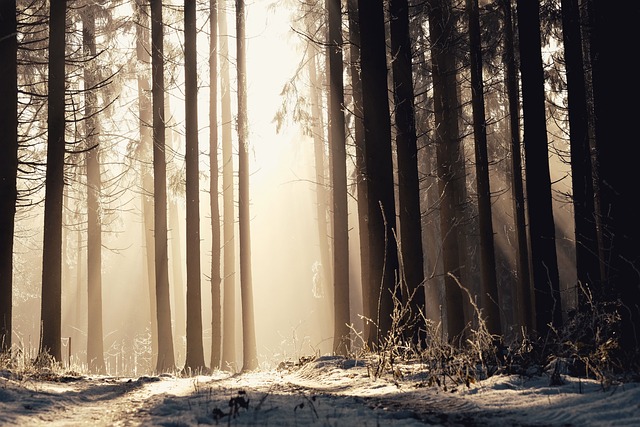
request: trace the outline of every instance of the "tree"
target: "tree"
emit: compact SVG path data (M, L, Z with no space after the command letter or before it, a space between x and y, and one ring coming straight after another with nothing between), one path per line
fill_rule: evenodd
M187 326L186 330L187 342L185 369L190 369L193 373L205 369L202 334L201 287L199 212L199 159L198 136L197 105L196 22L196 11L195 0L185 0L185 87L186 153L185 157L186 169L186 236L187 242L186 249L187 271Z
M150 97L152 88L149 74L142 72L137 75L138 97L138 107L140 139L136 152L136 157L140 162L141 184L140 182L142 211L143 218L142 222L144 235L147 273L147 282L149 294L149 309L152 358L157 357L158 349L158 335L155 269L155 247L153 233L153 177L149 166L153 143L153 130L152 126L153 116L152 101ZM149 33L149 8L143 0L136 0L136 14L137 18L136 33L136 57L138 62L143 70L151 71L150 67L151 63ZM158 363L152 359L152 365Z
M538 337L545 337L550 330L550 326L557 328L562 324L562 318L554 223L551 194L551 186L548 155L548 142L546 126L544 80L542 59L539 8L539 1L517 0L518 27L524 127L525 167L530 244L536 316L535 331Z
M515 55L511 0L500 0L504 17L504 47L505 83L507 92L509 117L511 160L511 181L514 217L516 233L517 251L516 255L517 287L516 292L518 303L519 323L530 331L533 327L533 307L530 277L528 241L526 231L524 191L523 192L521 151L519 101L519 93L517 77Z
M589 113L584 69L582 36L581 35L579 8L577 0L562 0L561 5L562 11L563 43L566 72L570 139L572 194L574 214L575 234L576 265L578 285L598 291L601 285L598 255L599 253L596 223L591 152L589 136ZM578 297L582 306L586 303L585 293L578 289Z
M362 99L365 140L366 175L369 207L368 225L369 235L369 278L375 298L370 298L370 312L378 326L377 345L391 329L393 306L393 296L396 291L396 275L398 271L398 258L395 231L396 219L391 142L391 130L388 95L387 72L383 0L374 1L358 0L359 15L362 92Z
M350 67L353 119L353 135L355 150L356 188L357 200L361 281L363 305L363 316L367 319L364 323L364 338L370 348L374 343L376 332L374 326L368 319L373 319L375 312L371 311L374 302L373 289L369 274L369 264L370 260L369 249L368 212L368 198L364 133L364 127L362 107L362 82L360 72L360 32L357 0L348 0Z
M345 122L343 109L344 101L344 87L342 73L343 64L342 55L341 4L340 0L327 0L329 36L327 48L328 52L329 84L329 143L332 160L331 178L333 191L333 237L334 309L334 334L333 351L337 354L347 355L350 350L349 329L350 322L349 301L349 272L347 200L346 163L346 147Z
M436 145L438 186L440 194L440 221L442 248L442 258L444 274L444 298L446 314L446 329L450 341L459 339L464 329L464 319L462 293L457 280L461 273L460 247L458 239L460 224L459 213L460 187L464 186L465 179L461 165L462 157L460 144L457 111L458 107L456 66L455 55L453 51L454 39L455 18L450 0L431 0L429 12L429 29L431 40L431 49L435 126L435 141Z
M87 257L88 295L87 362L90 371L102 374L106 372L104 360L102 305L102 226L101 221L102 213L100 200L102 184L100 165L99 128L99 122L97 116L97 95L95 91L98 82L96 70L90 68L91 60L96 58L96 40L95 5L88 5L82 10L83 36L83 44L86 60L84 69L85 97L85 108L84 112L85 136L88 150L86 154L87 182Z
M602 228L606 260L605 294L620 301L621 328L619 337L621 347L631 360L636 360L640 345L640 281L638 273L640 258L640 225L637 220L636 196L638 192L636 181L628 175L636 166L635 156L630 155L630 151L639 141L636 127L638 108L634 103L620 103L621 96L628 100L636 99L640 93L640 84L625 61L625 40L633 40L636 36L636 26L640 16L640 7L636 2L621 9L601 0L594 0L590 2L589 14L593 20L590 39L594 105L597 166Z
M221 367L222 347L222 330L221 283L220 270L221 264L220 223L218 183L218 136L217 107L218 100L217 83L217 75L218 53L217 40L218 32L217 25L218 17L217 0L210 0L210 50L209 63L210 75L209 112L210 142L209 146L210 168L210 196L212 243L211 285L212 305L212 342L210 368L215 369Z
M0 8L0 73L3 77L0 81L0 127L3 131L0 140L0 353L10 350L12 338L13 252L14 224L16 210L17 194L18 148L18 132L17 97L18 93L17 78L17 33L16 0L1 1Z
M245 7L244 0L236 0L237 64L238 98L238 114L237 125L238 129L239 159L238 169L239 201L240 264L240 273L241 297L243 332L243 371L253 370L258 367L253 300L251 265L250 213L249 204L249 153L247 103L246 64Z
M481 291L480 300L488 331L492 334L501 335L501 328L494 245L491 205L491 197L489 177L489 167L487 147L487 125L485 115L484 88L482 68L483 64L482 57L480 34L480 24L478 0L466 0L466 11L468 15L469 29L470 57L474 138L475 142L476 177L479 219L480 241L480 249Z
M41 315L41 343L39 351L41 357L49 355L56 361L61 361L61 316L62 216L64 181L65 141L65 37L67 0L51 2L49 25L49 44L47 146L45 198Z
M223 194L223 313L222 356L221 367L234 369L236 365L235 298L236 277L235 273L236 263L234 188L234 158L232 138L231 89L229 66L229 55L226 7L229 1L221 0L219 4L218 13L220 40L220 56L221 60L220 73L221 95L222 162L223 174L222 178Z
M170 296L168 274L167 229L166 178L164 96L164 75L162 2L158 0L151 0L152 62L152 92L153 152L154 194L155 267L158 338L158 355L156 367L157 372L164 372L175 368L175 364L171 323Z
M389 4L391 18L390 23L391 47L393 74L393 89L395 108L396 144L398 171L398 204L400 228L400 244L401 270L406 286L406 299L409 303L417 324L412 338L415 343L423 344L426 338L426 326L424 322L425 300L424 277L424 256L422 242L421 210L419 189L417 137L415 122L411 40L409 30L409 5L407 0L391 0Z

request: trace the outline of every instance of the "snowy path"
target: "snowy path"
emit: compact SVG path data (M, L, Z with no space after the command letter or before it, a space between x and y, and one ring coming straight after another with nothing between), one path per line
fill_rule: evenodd
M299 369L261 371L231 376L225 373L187 378L166 375L133 379L106 377L59 377L52 379L16 379L8 371L0 372L0 426L194 426L198 425L261 426L408 426L431 425L460 426L541 426L640 425L640 384L623 384L605 391L596 381L566 377L564 385L550 387L546 377L525 378L514 376L497 376L470 386L445 391L442 387L429 386L410 372L396 381L391 374L379 379L372 379L364 363L326 356L311 362Z

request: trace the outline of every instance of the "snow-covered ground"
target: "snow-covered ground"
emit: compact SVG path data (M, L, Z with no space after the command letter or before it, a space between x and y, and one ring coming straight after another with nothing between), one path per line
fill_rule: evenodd
M562 385L551 385L547 374L533 376L497 375L479 382L457 385L450 380L438 384L424 374L425 369L419 365L404 365L378 378L373 378L371 364L338 357L320 357L301 366L231 375L220 371L207 376L185 377L166 375L129 378L50 375L20 376L8 371L0 371L0 425L39 426L190 426L198 424L244 426L400 426L437 425L589 426L593 425L640 426L640 383L626 383L604 387L595 380L562 376Z

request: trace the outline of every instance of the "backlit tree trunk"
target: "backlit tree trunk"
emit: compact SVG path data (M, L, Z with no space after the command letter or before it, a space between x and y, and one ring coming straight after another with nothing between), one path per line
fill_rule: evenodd
M17 134L18 119L17 114L17 35L16 8L16 0L8 0L0 2L0 76L0 128L2 132L0 139L0 353L10 349L12 332L13 256L14 223L16 210L17 192L16 184L18 163L17 156L18 149Z
M210 48L209 67L210 71L209 80L210 87L209 98L209 116L210 136L209 147L210 169L210 197L212 244L211 283L212 309L212 340L210 369L217 369L221 367L222 325L221 287L221 276L220 272L221 264L220 219L218 194L218 128L217 115L218 97L217 86L218 76L217 71L218 57L217 38L218 34L217 25L217 0L210 0Z
M168 277L166 175L164 99L164 70L162 4L161 0L151 0L152 44L152 82L153 160L154 182L154 223L156 298L158 333L158 353L156 371L163 372L175 369L175 364L172 333L169 282Z
M345 124L343 108L344 100L344 87L342 73L343 64L342 57L342 37L341 4L340 0L327 0L326 4L328 11L329 39L328 43L329 87L329 143L332 159L332 171L331 176L333 192L333 237L334 333L333 350L335 354L347 355L350 350L349 328L350 322L349 299L349 264L348 241L346 162L346 146Z
M57 361L61 361L61 314L62 216L64 178L65 140L65 35L67 0L53 1L50 6L49 35L48 105L48 127L44 219L44 233L41 310L41 336L40 355L48 354Z
M246 63L245 8L244 0L236 0L237 64L238 90L238 123L239 163L238 171L239 187L239 218L240 250L240 277L243 332L243 362L242 371L249 371L254 370L258 367L252 286L250 222L249 163L249 151L247 105Z
M96 57L95 22L95 10L93 4L85 7L82 14L83 32L83 44L87 60L84 70L85 96L85 134L88 151L86 155L87 181L87 270L88 287L87 294L88 298L87 355L87 363L90 371L101 374L106 373L104 359L102 306L102 231L100 198L102 185L101 181L99 136L99 123L96 116L97 102L96 86L99 82L95 67L90 67L92 59Z
M201 288L199 194L199 163L197 99L196 20L196 9L195 0L185 0L185 89L186 153L185 157L186 171L186 233L187 287L187 318L186 334L187 344L185 368L197 372L205 368L202 331Z

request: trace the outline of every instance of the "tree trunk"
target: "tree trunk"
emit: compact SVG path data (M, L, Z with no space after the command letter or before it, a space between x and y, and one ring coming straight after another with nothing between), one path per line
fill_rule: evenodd
M363 110L365 137L365 147L369 212L368 220L370 256L369 265L369 279L374 290L370 310L378 326L377 345L392 330L393 297L396 293L396 275L398 271L398 259L395 226L396 219L391 141L391 129L388 99L388 90L383 0L374 1L358 0L359 9Z
M154 182L154 233L156 293L158 333L158 355L156 367L156 371L163 372L175 369L175 364L171 323L170 295L168 275L167 230L166 164L165 149L164 88L163 26L162 17L162 4L160 0L151 0L152 42L152 87L153 123L153 160Z
M350 352L350 344L349 275L348 226L347 215L346 146L345 123L343 108L344 104L344 87L342 73L343 64L342 55L342 35L341 4L340 0L327 0L329 35L328 45L329 83L329 144L332 158L333 220L334 318L334 333L333 350L335 354L346 355Z
M41 314L41 337L40 356L48 354L56 361L61 362L61 296L62 210L64 179L65 139L65 54L66 0L51 2L50 8L49 31L48 109L48 130L46 180L45 188L44 231Z
M618 298L621 305L620 345L623 351L636 360L640 345L640 279L638 273L638 264L640 260L640 224L637 219L636 195L638 191L636 180L632 178L637 163L632 149L639 143L636 125L639 108L633 103L621 103L621 98L635 100L640 93L640 82L635 78L633 69L625 60L626 55L623 41L635 39L640 18L640 9L637 3L618 9L610 3L599 0L593 0L590 14L593 18L592 34L590 43L595 111L595 125L602 228L606 259L606 274L605 291L609 298Z
M502 0L502 5L505 22L504 33L504 47L505 53L504 58L506 87L509 105L510 147L511 151L511 181L514 217L514 221L516 232L517 252L516 256L517 282L516 292L518 304L519 324L530 331L534 326L532 294L529 259L529 253L526 228L524 189L522 179L522 172L519 105L519 93L516 68L511 0Z
M185 368L194 373L205 369L202 329L201 286L199 194L199 158L198 135L197 106L196 12L195 0L185 0L185 91L186 153L185 157L186 171L186 226L187 298L187 321L186 334L187 344Z
M424 273L424 256L422 242L422 228L418 172L417 139L415 120L411 42L409 28L409 5L407 0L390 0L390 15L391 52L393 59L393 87L395 106L396 144L398 171L398 197L400 229L400 254L401 258L400 269L406 282L406 293L405 302L409 303L416 322L416 330L411 332L414 343L422 345L426 338L426 326L424 322L425 302Z
M466 0L466 6L469 22L470 59L471 73L473 124L475 144L476 176L479 218L480 244L480 257L481 285L480 306L483 311L487 328L490 334L501 335L500 309L497 282L491 207L491 194L490 189L486 126L482 61L478 0Z
M99 123L96 116L97 96L95 87L99 82L95 67L89 67L96 56L95 23L95 10L93 4L85 7L82 14L83 32L83 43L86 60L84 71L85 95L85 136L87 144L86 160L87 176L87 254L88 303L87 348L87 363L90 372L101 374L106 372L104 360L102 306L102 235L100 197L101 193L101 183L99 133Z
M239 178L239 221L240 243L240 277L243 332L243 363L242 372L251 371L258 367L253 300L251 262L250 216L249 171L249 160L247 102L245 35L245 7L244 0L236 0L237 64L238 90L238 124L239 164L238 174Z
M465 178L460 169L461 151L459 136L457 112L458 108L456 66L453 50L455 19L452 13L452 7L449 0L432 0L429 15L429 29L432 42L431 46L435 120L435 133L437 157L437 171L439 191L441 196L440 207L440 218L444 280L444 297L446 320L446 329L450 341L459 339L464 329L465 324L462 295L458 280L461 274L461 265L458 239L460 224L457 189L463 185Z
M371 311L372 306L377 299L373 294L373 289L369 274L370 255L368 221L368 194L366 174L366 164L364 128L362 105L362 83L360 69L360 31L357 0L348 0L349 31L350 45L350 68L354 125L355 167L359 238L360 266L364 323L364 338L367 345L371 348L375 341L376 331L372 321L375 317L376 311Z
M536 329L537 336L545 338L551 327L557 328L561 326L562 318L554 222L552 206L548 145L546 126L544 80L541 52L539 9L539 1L517 0L517 9L520 51L524 125L524 143L526 164L525 168L529 214L529 230L535 303Z
M223 198L223 311L222 355L221 368L235 370L236 366L236 330L235 326L236 262L234 188L234 172L232 130L231 97L231 88L229 66L229 56L226 8L228 0L220 0L220 6L218 12L221 67L220 68L221 94L222 157L223 178L222 176Z
M218 56L217 38L218 34L217 23L217 0L210 0L210 46L209 67L210 71L209 114L210 139L209 143L210 171L210 197L212 241L211 286L212 308L212 340L210 369L217 369L221 368L222 348L222 327L221 284L221 259L220 224L218 180L218 124L217 119L218 95L217 88L218 76L217 72Z
M563 41L568 93L572 189L575 227L575 237L578 303L581 308L586 309L586 294L579 288L583 286L594 291L601 295L601 285L598 253L599 249L596 222L590 142L589 137L589 111L587 103L579 9L578 0L562 0Z
M18 140L17 133L18 122L17 113L17 35L16 0L7 0L0 3L0 73L3 77L0 81L0 129L4 129L0 138L0 314L0 353L10 350L12 341L13 249L14 229L17 195Z

